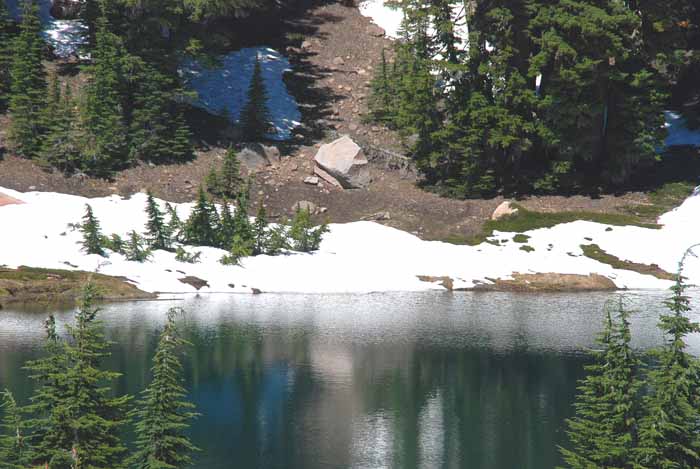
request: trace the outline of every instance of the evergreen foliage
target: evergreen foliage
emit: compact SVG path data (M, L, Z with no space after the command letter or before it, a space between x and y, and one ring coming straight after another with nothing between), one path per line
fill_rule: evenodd
M700 331L700 326L688 318L687 314L690 310L689 300L686 294L687 287L683 279L684 264L689 255L695 255L688 249L680 262L676 282L672 289L673 296L665 303L669 313L661 316L659 326L665 337L665 344L655 353L656 365L649 373L648 380L649 393L645 397L643 402L644 414L639 422L639 443L636 449L636 468L678 468L687 469L700 467L700 414L697 406L700 401L700 370L697 359L687 352L686 336Z
M240 173L240 163L238 159L236 151L230 146L224 157L221 170L217 171L213 166L206 178L205 183L208 192L215 196L236 200L245 188L243 179Z
M253 226L254 242L252 252L253 255L268 254L268 247L270 239L270 236L268 232L268 222L265 207L261 200L259 204L258 211Z
M151 255L151 251L148 247L147 241L139 234L134 229L129 233L129 237L124 246L124 251L127 261L144 262L148 260Z
M247 97L247 101L241 112L240 121L241 129L243 137L246 141L253 142L258 142L264 140L267 134L274 131L267 105L267 93L262 75L262 71L259 58L256 58L254 69L248 91Z
M54 92L57 102L47 107L46 132L39 157L43 161L65 173L72 173L81 169L83 165L81 143L83 135L77 113L77 104L73 98L71 85L66 85L62 92L57 79L54 86L60 87Z
M184 237L187 244L205 246L218 247L220 237L217 232L219 223L216 209L205 193L204 189L200 186L196 203L184 227Z
M147 193L147 204L146 211L148 218L146 226L146 237L148 241L150 249L155 250L171 250L171 234L165 222L164 214L160 209L151 192Z
M233 241L233 238L236 232L235 220L233 216L227 199L223 199L220 217L219 236L219 247L225 249L229 249Z
M132 416L136 421L136 452L130 460L130 467L141 469L162 469L190 467L191 461L191 453L196 449L185 433L191 421L197 414L193 412L194 405L186 400L187 392L182 385L183 375L182 365L178 355L180 349L187 344L182 338L176 323L176 314L181 314L181 310L171 309L168 313L166 324L161 334L153 360L152 373L153 377L151 382L144 391Z
M184 239L184 226L181 220L178 215L176 210L171 204L166 202L166 211L169 216L169 220L166 229L172 243L177 242L182 242Z
M90 76L85 92L85 104L82 117L87 137L83 148L85 171L96 176L108 177L115 171L126 167L130 164L127 138L128 134L124 111L123 95L124 91L124 66L123 59L126 55L119 37L109 30L106 17L101 17L98 22L95 47L93 53L93 63L90 68Z
M587 469L592 467L630 469L635 467L633 452L636 439L636 417L640 409L637 397L640 387L637 374L640 367L640 362L630 345L631 336L630 331L629 314L620 298L614 318L610 310L606 311L605 328L598 340L601 350L594 352L594 363L586 367L588 374L580 383L578 396L575 405L576 413L574 417L567 421L572 449L560 448L569 469Z
M22 17L19 33L13 42L11 54L9 111L12 118L9 129L9 137L19 155L26 157L33 157L37 155L41 147L43 112L47 97L47 85L43 61L44 42L41 36L41 28L38 5L35 0L27 0L23 5Z
M175 260L181 262L193 264L200 262L201 252L197 251L198 252L191 253L187 252L182 246L177 246L175 253Z
M7 6L3 0L0 4L0 112L4 111L8 105L11 86L11 76L10 72L12 64L12 59L13 45L15 34L15 25L11 18Z
M9 390L5 390L0 395L0 431L0 461L5 469L23 469L28 466L30 450L27 439L24 434L24 425L19 408L12 394Z
M323 235L329 231L326 223L314 228L309 210L303 209L299 209L296 213L292 221L289 231L289 235L291 248L295 251L308 253L319 249Z
M86 210L80 229L83 236L82 244L84 251L88 254L97 254L101 256L105 256L103 242L104 238L101 232L99 221L94 214L92 208L89 204L86 204Z

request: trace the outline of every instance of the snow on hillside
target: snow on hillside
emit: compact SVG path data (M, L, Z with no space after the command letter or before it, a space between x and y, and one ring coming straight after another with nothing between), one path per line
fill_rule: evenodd
M386 5L384 0L367 0L360 3L359 8L362 15L370 18L377 25L384 29L387 37L395 39L399 37L399 32L403 18L403 12L397 8L392 8Z
M291 66L285 57L273 49L262 47L240 49L220 58L221 66L210 68L194 61L185 62L182 66L180 72L188 86L199 94L196 105L210 112L221 115L226 113L233 123L237 120L243 107L247 101L247 92L253 72L256 54L260 61L263 77L268 95L268 108L277 133L270 138L278 140L290 139L292 130L300 124L301 114L295 100L289 93L283 81L283 74L291 70Z
M660 217L664 227L658 230L635 227L614 227L590 222L580 221L528 232L528 245L536 250L529 253L520 249L522 245L512 241L514 233L496 233L495 239L508 241L500 246L484 243L475 247L423 241L411 234L370 222L359 222L332 225L318 252L274 257L264 256L245 258L241 266L223 266L218 261L225 252L218 249L189 247L188 251L202 251L202 263L188 264L175 261L173 253L156 251L151 260L145 263L128 262L121 255L113 254L107 259L81 253L80 233L69 229L67 225L81 220L86 202L91 204L106 234L117 233L124 238L131 229L144 232L146 195L137 194L128 199L115 196L92 199L63 194L34 192L22 193L0 188L3 193L27 203L0 207L0 265L89 270L128 278L144 290L162 292L193 292L194 288L177 280L189 274L210 282L205 292L250 292L252 287L267 292L331 293L336 292L413 291L443 288L439 285L420 281L418 275L449 276L455 279L455 287L472 287L475 281L484 281L488 278L508 278L513 273L538 273L599 274L609 277L621 288L667 288L671 282L629 271L619 270L582 256L580 245L595 243L608 252L626 260L648 264L653 263L670 272L676 271L678 261L685 248L700 241L700 197L691 197L679 208ZM700 259L692 259L685 271L691 282L700 283ZM181 218L187 218L193 204L181 204L176 207Z

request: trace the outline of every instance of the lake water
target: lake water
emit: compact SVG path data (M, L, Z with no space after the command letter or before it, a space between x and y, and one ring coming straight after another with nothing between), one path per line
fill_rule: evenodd
M182 326L192 345L185 358L187 386L201 416L192 426L192 438L202 450L196 457L196 468L399 468L548 469L561 462L556 447L565 443L564 421L571 413L576 384L603 319L603 306L614 294L565 294L437 293L411 294L325 295L215 295L178 300L106 305L101 315L109 339L115 342L113 355L106 365L124 374L118 384L119 392L135 393L147 383L151 356L168 307L181 306L188 312ZM0 311L0 388L10 387L21 401L30 393L30 385L21 367L26 360L40 355L46 310ZM645 349L659 344L661 337L655 326L665 292L627 294L630 305L644 311L633 315L634 346ZM56 313L60 326L72 318L70 310ZM691 350L700 355L700 337L691 337Z

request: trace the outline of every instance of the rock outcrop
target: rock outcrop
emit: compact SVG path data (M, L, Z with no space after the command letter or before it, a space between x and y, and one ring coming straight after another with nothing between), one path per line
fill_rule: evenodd
M491 219L495 221L515 214L518 212L518 208L514 206L514 204L509 201L504 201L496 208L491 217Z
M256 172L267 166L271 166L280 162L280 152L276 147L263 145L258 143L253 143L251 144L247 144L238 154L239 161L251 172Z
M361 147L348 136L344 136L334 141L321 146L314 159L316 164L316 174L331 184L339 185L345 189L360 188L367 188L371 181L371 177L368 165L368 161Z

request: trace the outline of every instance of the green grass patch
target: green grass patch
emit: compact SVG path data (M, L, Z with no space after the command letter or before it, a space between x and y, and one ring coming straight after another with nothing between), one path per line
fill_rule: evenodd
M519 233L520 234L516 234L513 238L513 242L522 244L527 243L530 238L530 236Z
M647 265L619 259L619 258L604 251L596 244L580 245L583 252L584 256L605 264L609 265L616 269L627 270L637 272L646 275L650 275L663 280L676 280L675 275L665 271L655 264Z
M649 204L630 206L626 208L626 212L645 221L651 221L655 222L658 217L664 213L669 211L678 206L691 194L694 187L690 182L675 182L666 184L649 194Z
M519 248L521 250L529 253L535 251L535 248L532 247L528 245L524 245Z
M499 220L490 220L485 223L480 234L473 237L465 244L477 245L483 242L497 231L520 233L541 228L550 228L559 224L581 220L616 226L635 226L653 229L660 229L659 225L649 222L631 214L619 214L586 212L580 211L547 213L530 211L518 205L513 205L519 209L517 213Z

